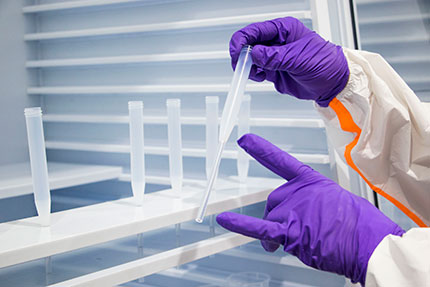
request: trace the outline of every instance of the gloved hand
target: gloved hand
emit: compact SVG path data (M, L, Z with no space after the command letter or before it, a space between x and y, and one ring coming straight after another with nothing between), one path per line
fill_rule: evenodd
M238 141L239 145L265 167L289 181L273 191L268 197L264 217L261 219L230 212L221 213L216 219L219 224L228 230L259 239L265 250L273 252L282 244L285 251L298 257L303 263L316 269L333 272L346 276L354 282L359 282L364 285L368 261L374 250L384 237L390 234L402 235L405 231L366 200L351 193L332 181L262 138L252 134L246 134Z
M230 53L234 70L241 50L244 45L254 45L251 54L254 64L251 70L250 79L260 82L266 79L274 83L278 92L292 95L298 98L315 100L320 106L327 107L330 101L346 86L349 76L348 64L340 46L335 45L325 40L315 32L308 29L297 19L290 17L286 17L258 23L251 24L233 34L230 43Z

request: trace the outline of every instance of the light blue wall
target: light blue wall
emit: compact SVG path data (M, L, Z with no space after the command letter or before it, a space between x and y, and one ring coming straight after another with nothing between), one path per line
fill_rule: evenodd
M18 0L2 0L0 3L0 165L24 161L28 160L26 133L23 111L25 107L38 105L39 99L35 97L31 98L26 94L27 79L25 66L26 48L23 38L26 22L22 13L22 2Z

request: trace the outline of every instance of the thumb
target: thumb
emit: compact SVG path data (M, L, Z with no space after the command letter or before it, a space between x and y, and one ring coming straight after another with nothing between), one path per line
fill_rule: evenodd
M225 228L233 232L239 233L246 236L255 238L260 240L273 242L279 244L283 244L286 242L285 237L284 227L282 224L249 216L230 212L225 212L218 215L216 219L218 223Z

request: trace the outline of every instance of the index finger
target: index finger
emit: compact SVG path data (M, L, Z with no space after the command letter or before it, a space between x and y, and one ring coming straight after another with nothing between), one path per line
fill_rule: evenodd
M290 180L307 170L311 168L304 164L286 152L282 150L265 139L254 134L245 134L237 141L239 145L243 149L261 164L276 174L287 180Z

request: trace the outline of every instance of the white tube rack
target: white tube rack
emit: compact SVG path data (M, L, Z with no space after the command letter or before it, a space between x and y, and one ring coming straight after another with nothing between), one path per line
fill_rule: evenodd
M198 210L200 197L205 185L185 186L181 198L175 198L170 189L145 195L144 205L140 207L133 205L131 198L117 200L51 214L51 226L43 228L39 226L35 217L0 224L0 268L81 248L148 231L153 230L194 219ZM208 207L208 215L264 201L269 193L276 187L284 182L283 180L266 178L249 178L246 187L241 186L236 178L219 179ZM234 236L215 244L223 245L232 240L239 239L239 245L248 242L235 236Z

